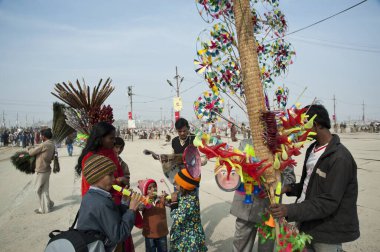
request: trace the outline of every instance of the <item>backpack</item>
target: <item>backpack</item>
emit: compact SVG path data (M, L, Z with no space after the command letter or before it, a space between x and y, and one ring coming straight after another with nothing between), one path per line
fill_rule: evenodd
M83 231L75 229L74 228L78 218L79 210L74 221L70 228L66 231L54 230L51 232L49 234L50 239L45 249L45 252L105 252L106 236L101 233L97 231Z

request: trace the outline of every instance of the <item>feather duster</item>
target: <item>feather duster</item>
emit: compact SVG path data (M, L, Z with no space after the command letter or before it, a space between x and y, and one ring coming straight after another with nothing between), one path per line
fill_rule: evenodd
M53 137L54 141L58 143L63 141L66 137L75 132L75 130L66 123L66 117L64 112L65 108L65 105L57 102L56 102L54 103L53 104L53 122L52 129Z
M21 151L17 152L10 158L12 163L18 170L27 174L34 174L35 172L35 162L36 160L34 156L30 156L28 152L24 151Z

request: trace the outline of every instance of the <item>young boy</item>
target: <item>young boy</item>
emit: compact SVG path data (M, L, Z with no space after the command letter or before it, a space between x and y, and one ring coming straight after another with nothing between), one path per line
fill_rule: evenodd
M84 165L83 174L90 186L89 190L82 199L77 224L77 229L85 231L96 231L100 232L106 236L105 249L107 251L111 251L120 243L121 243L129 237L135 221L135 212L139 205L139 200L141 199L141 195L137 194L133 194L130 200L129 208L123 204L119 206L115 204L109 191L110 191L114 182L114 171L117 169L115 163L109 158L99 155L94 154L87 159Z
M148 196L152 204L152 208L145 208L142 210L143 214L143 231L142 233L145 238L146 251L151 252L164 252L168 251L167 244L167 239L168 231L166 214L165 203L165 196L157 197L157 184L155 180L151 179L145 180L138 180L138 186L144 196Z
M118 178L119 182L123 183L128 189L130 186L130 173L128 165L126 164L120 156L120 155L123 151L125 146L125 144L124 140L120 137L116 137L115 140L114 150L117 155L121 166L124 174L124 177Z

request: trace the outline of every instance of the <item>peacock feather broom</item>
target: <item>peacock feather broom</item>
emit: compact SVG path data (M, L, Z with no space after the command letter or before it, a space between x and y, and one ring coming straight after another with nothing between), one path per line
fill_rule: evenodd
M54 102L53 105L53 122L52 127L53 139L55 143L59 143L63 141L66 137L75 132L75 130L66 123L66 117L64 112L65 108L64 104L58 102ZM60 171L60 167L57 150L55 148L55 152L53 160L53 171L54 173L58 173Z
M16 152L13 156L12 154L11 159L10 157L12 163L18 170L27 174L34 174L35 172L35 164L36 158L32 156L31 157L27 151L18 151L20 152Z
M79 80L76 80L76 87L69 81L67 85L65 82L55 84L53 95L65 103L70 107L64 109L64 113L66 116L66 123L79 133L88 136L94 124L103 121L113 124L113 111L111 107L102 105L115 88L111 84L112 81L109 77L104 83L101 78L97 86L94 87L91 93L90 87L83 81L83 85L80 84Z
M68 136L75 132L75 130L66 123L66 119L65 112L66 106L63 104L58 102L54 102L53 105L53 120L52 129L53 137L54 141L58 143L61 142Z
M103 83L101 78L98 85L94 87L91 94L90 87L85 84L83 79L83 85L80 84L79 80L76 80L76 87L69 81L67 85L65 82L55 84L55 89L54 89L56 93L52 92L50 93L68 105L72 108L77 109L84 109L85 111L89 111L95 107L100 107L109 96L114 90L114 88L111 84L112 80L109 78Z

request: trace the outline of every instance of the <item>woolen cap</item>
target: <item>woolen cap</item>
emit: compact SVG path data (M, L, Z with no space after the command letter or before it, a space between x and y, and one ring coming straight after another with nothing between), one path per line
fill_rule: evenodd
M95 183L106 175L110 173L115 171L117 168L115 164L110 158L103 156L95 154L93 155L92 155L86 160L84 165L83 174L88 183L91 185Z
M175 182L183 188L189 191L190 191L194 190L198 185L199 187L200 178L193 178L186 169L182 169L175 175L174 180Z
M147 196L148 192L147 193L149 185L153 183L157 185L156 181L152 179L147 179L145 180L138 180L138 187L144 196Z

